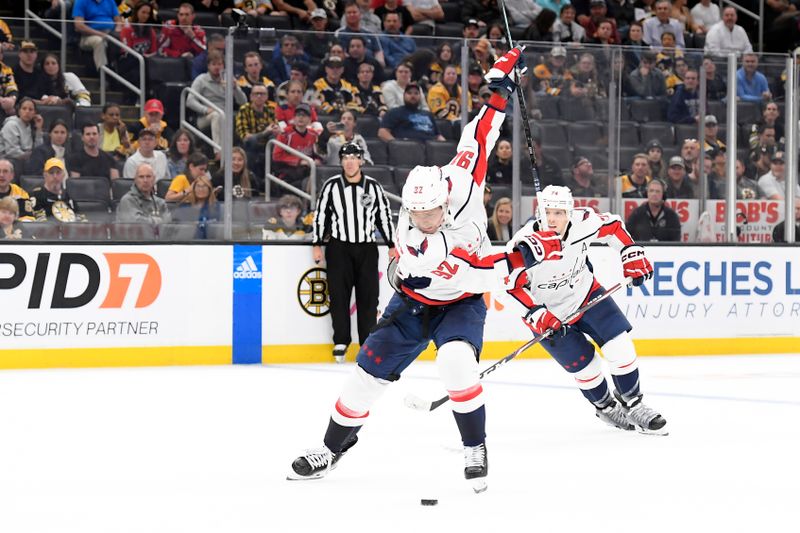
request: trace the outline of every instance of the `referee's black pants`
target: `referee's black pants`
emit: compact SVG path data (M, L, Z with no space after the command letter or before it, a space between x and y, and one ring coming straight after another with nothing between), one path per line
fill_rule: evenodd
M330 300L330 310L333 327L333 344L351 344L350 301L354 287L357 310L357 325L360 345L364 344L372 328L376 325L379 290L378 251L376 243L351 243L330 239L325 248L325 258L327 266L327 277Z

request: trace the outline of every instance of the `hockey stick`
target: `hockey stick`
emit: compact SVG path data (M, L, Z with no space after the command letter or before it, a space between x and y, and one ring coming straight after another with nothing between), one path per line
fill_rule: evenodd
M552 329L545 332L536 336L518 348L513 352L499 360L482 371L478 379L482 379L502 365L509 362L520 354L554 334ZM617 283L602 294L595 297L566 318L563 322L567 323L598 304L620 289L627 286L630 282L632 278L626 278L625 282ZM413 394L410 394L405 397L405 405L410 408L421 411L431 411L436 409L448 401L450 399L448 395L434 401L425 400Z
M533 181L537 194L542 191L540 182L535 153L533 146L533 138L528 117L527 108L522 86L520 82L517 92L517 99L523 124L523 128L526 139ZM508 41L510 49L514 46L512 39L507 13L504 0L499 0L499 4L502 12ZM518 70L519 80L521 83L522 76Z

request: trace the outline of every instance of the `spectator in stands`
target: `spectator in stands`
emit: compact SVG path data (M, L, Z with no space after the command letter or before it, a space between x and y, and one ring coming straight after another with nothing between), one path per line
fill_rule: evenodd
M491 95L491 91L485 81L483 75L482 69L476 65L472 65L469 69L467 83L468 93L468 109L473 110L478 110Z
M17 103L17 115L6 118L0 131L0 153L4 157L22 162L27 161L31 156L33 149L43 143L43 118L37 112L34 101L30 98L24 97Z
M150 57L158 53L158 35L153 27L156 23L152 4L143 0L134 7L129 23L125 24L120 33L120 40L132 49L146 57ZM139 86L139 61L125 50L121 50L117 63L117 69L121 76L136 86Z
M62 72L60 61L57 55L48 52L42 59L41 64L42 77L39 87L42 93L35 98L37 105L68 105L78 107L91 106L91 95L77 75L71 72Z
M378 137L387 143L395 138L416 140L423 142L427 140L446 140L440 133L433 114L429 111L424 110L420 107L421 91L416 83L411 82L406 85L404 92L404 106L390 109L381 120L381 126L378 132Z
M562 171L556 159L543 153L541 144L541 140L538 136L534 136L533 141L538 173L541 180L541 184L543 188L549 185L554 185L563 186Z
M217 52L212 52L208 58L208 72L197 77L192 84L193 91L203 96L221 110L225 107L225 95L226 85L222 74L225 66L223 56ZM200 129L205 129L210 127L212 140L219 145L222 146L222 125L223 115L213 107L207 106L191 93L187 99L186 105L198 114L197 124ZM244 94L238 85L234 85L234 101L236 105L243 105L246 101ZM215 148L215 159L219 160L221 156L220 152Z
M574 197L607 197L608 193L607 180L602 180L595 177L593 166L590 160L587 157L577 156L573 164L571 177L566 180L566 186L569 187Z
M44 94L43 81L43 74L37 63L38 57L38 49L35 43L31 41L21 41L18 59L18 63L13 69L13 80L15 81L18 92L18 98L28 97L34 99L38 99Z
M780 119L780 111L776 102L768 102L764 107L762 114L762 119L757 123L752 125L750 129L749 144L752 149L759 145L759 130L766 126L770 126L774 128L776 144L784 144L784 127Z
M264 191L264 186L249 169L246 151L239 147L232 148L231 160L232 180L233 187L231 192L234 199L249 198L259 195L259 191ZM225 171L224 166L215 173L212 181L218 200L224 200Z
M197 178L202 177L210 178L208 171L208 158L203 154L199 152L193 152L187 159L186 168L186 172L178 175L173 179L165 196L166 202L181 202L191 191L191 185ZM154 174L150 166L150 172Z
M355 85L358 91L356 95L363 114L381 117L386 113L387 108L384 102L380 86L375 84L373 78L375 69L372 64L362 63L358 68L358 83ZM351 45L354 41L355 40L351 40Z
M592 106L594 98L599 97L604 98L606 95L606 89L595 66L595 57L590 53L582 53L577 63L571 70L572 80L570 81L569 88L567 95L580 100L588 106Z
M751 178L748 174L748 168L741 159L737 159L735 167L736 168L737 184L737 199L755 199L759 198L759 191L757 181Z
M487 234L490 241L497 241L506 242L515 234L512 225L513 211L511 198L502 197L495 202L492 214L488 219Z
M0 47L4 50L13 50L15 46L13 42L13 36L11 31L7 23L0 18Z
M681 240L681 225L679 217L675 211L665 204L664 200L667 195L664 182L659 179L652 179L647 186L647 201L632 211L626 221L626 227L635 241L640 242L656 241L677 242Z
M772 145L772 146L761 144L755 150L751 151L750 160L752 162L755 173L755 177L759 178L764 175L770 172L771 162L772 155L777 151L776 146Z
M698 71L691 69L686 71L684 83L678 86L670 101L667 112L667 117L670 122L677 124L696 124L699 120L699 95L697 91L698 79Z
M614 18L620 36L625 35L629 32L630 25L638 20L635 13L635 0L608 0L609 17Z
M374 13L371 7L371 2L368 0L351 0L358 8L360 12L360 28L365 32L373 34L378 34L381 30L381 18ZM351 27L356 27L352 19L348 23L347 8L348 2L345 2L345 10L343 16L340 21L340 29L347 31L346 28Z
M402 63L395 68L395 80L389 80L383 83L381 87L385 104L389 110L400 107L404 105L404 95L405 89L412 81L412 65L409 63ZM421 88L419 88L422 98L420 104L420 109L429 110L427 101Z
M394 12L388 12L384 15L383 22L384 31L380 39L380 43L384 53L386 66L393 68L399 64L409 55L416 51L416 44L413 39L402 34L402 25L400 13Z
M340 164L339 150L344 144L351 143L357 144L363 151L362 158L366 165L372 165L374 164L365 139L362 135L356 132L357 120L355 114L351 111L346 111L342 113L340 120L340 127L334 128L335 134L331 135L327 143L327 154L326 165L339 166Z
M246 152L252 164L252 168L259 173L263 172L265 148L268 141L280 133L280 129L273 108L267 104L268 96L268 90L266 86L259 84L254 84L250 92L250 102L242 106L237 113L235 119L235 130L237 135L242 141Z
M296 107L302 103L304 99L304 89L300 81L289 81L287 87L287 101L276 109L276 118L281 132L286 131L288 127L294 124L294 119ZM311 123L309 127L319 135L322 131L322 126L319 122L315 108L310 106L311 116Z
M540 41L545 41L550 42L559 39L555 32L555 24L558 18L555 12L548 9L543 9L537 18L525 31L523 35L523 40Z
M31 156L25 165L25 173L32 175L38 175L42 174L45 162L53 157L65 162L67 155L72 152L69 148L68 140L69 132L65 121L61 119L56 119L51 122L47 139L41 145L35 147Z
M706 94L708 100L721 100L727 96L727 84L724 78L718 73L713 59L707 56L703 61L703 71L706 78Z
M167 155L168 171L170 182L178 175L186 172L186 163L188 158L195 150L195 142L191 133L185 129L178 129L173 136L166 154Z
M282 105L286 103L287 99L287 90L288 84L292 81L296 81L300 83L303 94L302 98L308 102L312 102L314 95L314 89L309 86L309 65L303 61L298 61L291 65L290 76L290 80L284 82L278 86L276 93L277 97L276 101L278 105Z
M279 199L277 207L278 217L268 217L262 230L262 239L267 240L293 240L300 241L311 240L312 234L313 212L303 216L303 203L300 198L292 194L286 194Z
M155 150L156 144L156 136L150 129L143 129L139 132L138 141L138 148L127 160L124 166L123 173L123 177L127 179L134 179L136 170L141 163L148 163L152 167L156 177L156 181L169 179L169 174L167 157L163 150Z
M408 8L417 27L429 27L431 32L435 27L435 23L444 20L444 12L438 0L404 0L404 6Z
M106 47L106 36L112 33L118 35L122 27L122 20L114 0L75 0L72 12L75 31L81 35L79 45L82 50L92 50L95 67L99 69L107 64Z
M30 199L28 192L18 185L13 183L15 175L13 163L6 158L0 158L0 199L9 198L16 202L18 206L19 218L20 221L31 221L35 220L33 212L33 205Z
M786 222L782 221L773 228L772 237L773 242L780 243L786 242L785 237L785 228ZM800 197L795 197L794 202L795 207L794 211L795 229L795 242L797 242L800 237ZM0 204L0 209L2 209L2 204Z
M613 43L620 43L621 39L617 29L616 21L612 19L608 19L608 9L606 0L590 0L590 16L583 21L579 20L586 32L587 37L594 36L600 23L607 20L611 20L613 28L611 39Z
M526 28L533 23L541 12L543 8L539 3L526 0L509 0L504 2L505 8L506 9L511 27L522 28Z
M622 197L627 198L647 198L647 185L651 180L649 160L647 155L643 153L639 153L634 155L632 162L631 170L629 174L621 176L621 189Z
M197 224L194 239L208 239L208 224L222 221L222 210L213 189L212 184L206 176L200 176L193 181L190 189L185 198L182 199L174 213L175 220L190 222Z
M761 196L769 200L783 200L785 197L785 159L783 151L776 151L772 156L771 160L770 171L762 176L758 180L758 186ZM795 197L800 197L800 183L795 183Z
M12 68L7 66L3 61L3 50L0 46L0 112L1 110L0 119L3 116L10 116L16 114L15 105L19 92L16 84L14 72Z
M753 53L747 53L742 56L742 67L737 70L737 96L740 101L755 102L759 103L763 100L768 101L772 99L772 95L769 89L769 85L765 76L760 72L758 72L758 56Z
M710 0L700 0L691 10L691 15L695 24L695 33L708 33L712 26L721 21L720 9L718 5Z
M666 96L666 86L663 74L655 67L654 56L650 51L641 55L638 68L630 74L629 81L634 96L646 99L660 98Z
M308 127L311 121L311 111L309 105L301 103L295 109L294 124L278 137L278 141L310 157L314 160L319 160L317 145L318 135ZM272 169L274 174L293 185L300 186L310 173L308 161L286 151L279 146L275 146L272 157L273 162Z
M323 64L325 71L325 76L316 80L313 85L315 89L315 101L320 102L319 107L326 114L340 113L348 109L361 112L359 101L357 97L358 89L347 81L342 78L344 70L344 62L335 56L331 56Z
M100 147L102 151L110 155L123 164L129 153L136 149L132 145L130 140L132 136L128 131L126 123L121 120L121 113L119 105L114 103L107 103L103 108L101 116L101 121L98 125Z
M691 168L689 164L680 156L674 156L670 159L667 171L667 197L689 199L696 197L695 188L686 171L687 167Z
M449 65L455 65L460 76L460 65L454 56L453 48L449 43L445 42L439 45L436 51L436 57L430 65L428 76L432 83L436 83L440 81L445 67ZM409 68L409 81L413 69L410 63L405 63ZM398 95L398 102L402 104L402 89Z
M325 9L317 8L312 10L310 19L311 25L311 31L307 33L303 36L303 48L308 55L315 61L321 61L327 53L331 45L335 42L335 38L329 33L328 22L328 17Z
M143 162L138 168L130 191L123 196L117 208L116 217L118 222L159 224L172 222L172 217L164 199L157 197L155 193L155 174L151 166Z
M383 30L386 31L385 16L390 13L395 14L399 17L399 29L400 33L410 33L414 20L410 12L406 6L402 5L400 0L386 0L379 6L374 8L374 13L383 23Z
M169 143L174 133L167 123L163 118L165 112L163 104L159 99L150 99L145 102L144 111L144 116L130 126L129 130L132 137L138 138L142 129L148 129L155 135L156 143L155 150L165 150L169 147ZM134 141L132 148L136 149L136 144Z
M714 150L723 152L726 150L726 146L724 142L718 138L719 128L716 116L712 115L706 115L704 119L705 139L704 151L707 152Z
M103 176L113 180L119 179L119 175L114 158L105 151L100 149L100 130L98 124L83 124L82 129L82 135L83 149L72 153L68 154L66 166L69 170L71 179L83 176Z
M718 54L724 54L728 52L753 52L752 45L744 29L740 26L736 24L737 20L737 12L735 7L729 5L723 8L722 13L722 20L710 28L706 36L704 48L707 53Z
M196 11L213 13L217 15L221 15L224 13L230 13L233 7L233 0L192 0Z
M3 197L0 200L0 240L18 240L25 237L22 226L16 222L19 215L19 206L13 198Z
M663 148L661 144L656 138L647 143L645 150L650 168L650 175L655 178L665 179L666 174L666 166L663 160Z
M300 46L300 41L293 35L286 35L281 38L281 46L277 50L277 55L273 53L272 61L267 68L267 75L272 82L279 85L289 79L291 75L292 65L295 61L301 61L308 62L309 58Z
M682 157L686 167L691 170L697 167L700 160L700 156L701 152L699 143L696 139L688 138L683 141L681 148L681 157Z
M585 36L585 29L579 23L575 22L576 12L575 8L569 3L564 3L560 9L560 14L559 19L554 23L553 28L554 40L564 43L582 43ZM532 5L540 5L544 7L540 2L536 2Z
M436 117L453 121L461 120L461 89L458 78L458 75L454 66L450 65L445 68L442 80L431 87L428 94L428 103L430 110Z
M37 221L43 221L53 219L61 223L74 222L78 220L85 221L85 216L81 215L78 204L70 196L64 185L66 174L64 162L57 158L51 158L46 161L43 168L44 184L33 189L31 196L34 211Z
M632 22L629 27L627 35L622 43L625 47L623 54L629 69L634 70L638 67L642 56L649 51L649 46L643 40L643 27L641 22Z
M613 41L613 19L606 19L598 22L594 33L589 37L584 39L584 43L598 45L604 49L614 44L620 44ZM596 54L599 56L602 54Z
M669 96L673 96L678 85L682 85L684 81L685 75L688 70L688 65L683 57L677 55L672 62L673 66L664 70L665 78L666 91ZM659 60L664 56L660 52L658 55ZM669 34L664 32L663 36L667 36ZM698 87L699 85L699 73L698 75Z
M385 59L377 38L370 35L370 33L376 33L380 32L380 21L378 20L374 30L370 30L362 26L363 21L362 12L355 0L348 0L345 6L342 21L342 25L335 33L336 38L340 41L343 47L349 48L349 41L355 34L359 34L364 40L364 44L367 50L367 54L376 59L381 66L385 66Z
M462 19L465 23L471 19L477 20L480 27L482 28L494 22L500 21L501 19L497 0L465 0L462 9Z
M334 43L330 48L327 54L317 69L315 74L313 77L314 80L325 76L325 63L329 58L338 57L343 63L347 56L344 47L338 43Z
M510 140L502 139L497 142L494 153L489 158L487 167L486 178L487 182L493 184L500 184L511 185L513 181L512 160L513 149Z
M502 55L509 50L505 32L500 23L495 22L489 25L485 34L486 38L489 40L491 52L496 56Z
M179 57L192 58L204 51L206 47L206 38L205 31L199 26L194 24L195 13L192 4L185 2L179 5L176 19L169 20L163 26L159 40L158 54L169 57Z
M194 56L191 65L191 79L194 80L200 75L207 72L208 54L216 51L225 58L225 37L217 33L209 35L207 42L206 49Z
M265 15L282 16L286 16L287 14L274 9L270 0L234 0L234 7L243 11L248 15L247 19L247 24L251 26L260 27L265 25L265 21L259 20L259 18Z
M373 66L374 72L373 77L379 85L384 80L383 66L374 59L367 57L364 38L357 36L352 36L348 45L348 56L344 61L344 78L350 83L354 85L358 85L358 74L359 66L363 64L368 64Z
M644 33L643 40L655 50L661 50L661 35L666 31L671 32L675 37L675 46L681 49L685 48L685 44L683 34L683 29L680 22L670 16L672 12L672 3L668 0L657 0L655 4L655 16L644 21L643 26Z
M294 29L306 29L311 19L311 15L317 7L313 0L273 0L273 5L275 9L288 14L291 22Z
M703 31L696 25L686 4L686 0L673 0L672 4L670 17L678 21L682 32L697 33L703 33Z

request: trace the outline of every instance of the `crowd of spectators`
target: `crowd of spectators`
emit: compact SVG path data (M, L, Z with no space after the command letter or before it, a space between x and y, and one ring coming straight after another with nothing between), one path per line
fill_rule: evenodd
M390 192L399 192L405 160L392 148L409 141L429 164L438 141L454 154L462 112L476 112L489 95L482 76L508 44L496 0L349 0L320 3L311 0L155 2L128 0L74 0L71 10L77 47L91 53L95 69L109 64L135 86L140 82L137 60L107 43L112 35L143 56L170 58L187 65L190 120L222 146L226 76L234 76L234 152L229 160L234 176L234 198L252 200L264 193L265 148L271 138L293 149L274 148L269 156L272 173L301 190L310 191L310 168L338 167L338 148L347 141L361 145L366 164L389 167ZM532 117L538 123L557 122L563 130L572 122L595 118L596 102L607 99L612 79L618 82L623 107L639 100L661 103L659 123L670 129L675 145L641 134L635 153L613 170L570 138L556 150L546 131L536 131L534 143L542 184L568 184L578 197L607 198L609 173L619 176L623 197L645 199L640 215L666 208L664 198L698 198L699 168L708 175L707 198L724 198L726 158L737 158L738 195L743 198L782 198L784 136L778 103L782 97L780 73L763 71L735 8L704 0L688 5L685 0L619 1L508 0L513 37L536 41L526 53L532 73L527 83ZM57 55L39 50L36 41L15 42L9 30L0 41L0 108L5 118L0 133L0 169L9 166L14 190L0 180L0 196L18 199L16 220L48 219L41 214L45 196L59 198L75 216L64 215L59 221L102 219L101 214L81 211L81 199L67 201L71 179L102 176L109 180L109 215L121 222L201 222L196 237L208 237L207 225L219 221L224 182L222 154L166 120L165 101L149 97L137 121L123 121L120 104L106 103L98 121L76 124L73 132L64 120L42 121L41 106L89 107L93 98L78 75L64 71ZM719 102L727 96L722 56L729 51L741 52L736 99L763 108L762 117L743 125L747 153L726 146L719 118L710 112L700 117L700 76L705 77L707 99ZM236 54L234 65L225 65L225 42L219 27L232 23L232 9L244 10L248 26L277 26L299 32L280 32L274 47ZM500 188L501 200L512 181L510 131L506 128L487 169L487 183ZM500 237L508 234L506 206L489 205L493 229ZM468 70L461 72L462 42L415 38L433 35L466 37ZM21 187L21 176L40 176L41 198ZM705 125L705 147L679 127ZM266 211L277 224L295 203ZM13 69L1 61L4 49L18 54ZM462 82L467 77L466 110L462 109ZM123 197L115 181L131 186ZM300 214L307 216L308 203L299 200ZM602 127L593 148L604 145ZM125 92L122 105L135 100ZM557 114L569 108L572 116Z

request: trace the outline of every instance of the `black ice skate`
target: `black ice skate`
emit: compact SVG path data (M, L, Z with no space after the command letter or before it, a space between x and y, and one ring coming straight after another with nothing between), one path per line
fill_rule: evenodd
M323 447L314 449L306 450L304 454L295 459L292 464L292 470L287 476L287 480L306 480L319 479L325 477L330 471L334 469L344 452L336 453L331 452L325 445Z
M345 363L345 359L347 347L347 345L342 344L338 344L334 346L333 352L333 356L336 363Z
M464 473L465 477L470 483L475 493L480 493L485 491L488 487L486 480L488 472L488 461L485 443L475 446L465 446L464 450L465 456L465 466Z
M636 430L643 434L647 434L663 436L668 435L668 429L665 427L667 422L658 412L642 403L643 394L640 394L627 401L615 390L614 395L623 407L628 421L635 426Z
M613 400L609 404L602 408L596 408L596 415L600 420L613 427L628 431L635 430L634 426L629 421L624 408L621 404Z

